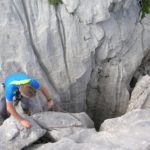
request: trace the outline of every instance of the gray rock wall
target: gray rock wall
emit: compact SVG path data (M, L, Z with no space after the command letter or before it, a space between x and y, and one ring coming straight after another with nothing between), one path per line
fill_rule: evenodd
M150 48L149 42L150 29L148 25L149 23L148 15L141 24L139 21L139 7L136 0L83 0L62 0L62 4L58 6L52 6L48 4L48 0L0 0L0 48L0 81L2 82L5 76L12 72L21 71L29 74L36 78L47 86L54 100L62 104L62 107L67 111L74 112L78 112L87 110L90 115L95 121L102 122L104 119L122 114L125 112L128 104L129 96L129 84L133 74L141 63L142 59L147 53L147 49ZM42 103L41 106L39 110L43 109Z

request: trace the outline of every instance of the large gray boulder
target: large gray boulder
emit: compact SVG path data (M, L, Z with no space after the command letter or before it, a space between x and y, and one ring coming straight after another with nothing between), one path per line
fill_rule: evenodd
M150 119L149 121L150 113L150 109L145 110L139 109L135 110L134 110L126 114L121 117L116 118L112 119L109 119L105 121L104 122L100 128L100 133L106 132L108 140L109 141L115 144L120 146L120 148L122 148L134 150L138 150L140 149L145 150L149 150L150 141L150 137L149 133L150 129ZM105 135L101 138L105 139Z
M35 114L32 116L35 121L42 127L48 130L52 130L56 128L61 128L76 127L74 126L78 127L82 127L82 123L79 120L69 113L56 112L52 112L50 111L48 112L43 112Z
M47 135L54 140L57 141L63 138L71 135L77 132L78 132L84 128L94 128L94 124L92 120L90 119L86 113L71 113L53 112L43 112L41 113L35 114L32 116L35 121L43 128L48 130L48 134Z
M46 133L46 130L41 128L34 120L27 116L23 116L31 123L31 128L27 129L22 126L17 120L12 117L11 117L4 121L4 122L0 127L0 146L3 147L8 150L12 150L12 149L16 150L20 150L25 147L28 146L37 140L41 137Z

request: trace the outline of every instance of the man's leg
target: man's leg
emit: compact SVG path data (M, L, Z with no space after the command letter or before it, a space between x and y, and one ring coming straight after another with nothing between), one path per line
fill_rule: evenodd
M6 102L5 97L2 97L0 100L0 115L1 117L0 118L4 120L8 118L10 116L8 112L7 111L6 106Z
M2 125L4 120L1 115L0 117L0 125Z
M4 120L8 118L10 115L7 111L6 106L6 100L4 94L4 84L0 84L0 124L2 124Z
M31 110L29 101L31 101L27 98L22 96L21 101L21 106L24 112L24 114L26 114L30 116L31 114Z

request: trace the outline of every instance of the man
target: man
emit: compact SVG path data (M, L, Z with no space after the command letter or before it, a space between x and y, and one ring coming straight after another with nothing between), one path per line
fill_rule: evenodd
M26 120L20 115L17 113L13 104L13 100L15 96L16 97L15 101L16 100L20 99L23 107L25 108L29 106L27 105L26 105L31 98L35 96L38 89L39 90L43 93L43 94L47 100L48 108L49 109L53 106L53 102L49 94L47 89L41 84L36 80L27 75L23 73L13 73L5 78L4 84L5 92L5 98L1 99L0 114L5 120L8 116L7 117L7 112L13 116L26 128L30 128L30 122ZM22 101L24 100L25 102Z

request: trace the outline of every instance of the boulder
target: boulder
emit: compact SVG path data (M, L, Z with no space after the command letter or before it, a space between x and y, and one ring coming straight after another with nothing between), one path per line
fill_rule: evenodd
M82 127L82 123L79 120L69 113L56 112L52 112L51 111L47 112L43 112L35 114L32 116L35 121L42 127L45 129L50 130L52 130L56 128L62 128L77 127Z
M49 138L51 138L55 141L57 141L63 138L64 137L66 137L80 131L83 128L94 128L94 124L92 120L89 118L87 114L83 112L81 113L71 113L53 112L43 112L41 113L35 114L32 116L37 123L43 128L48 130L48 134Z
M41 128L33 119L27 116L24 116L24 118L31 122L31 128L27 129L22 126L17 120L12 117L11 117L4 121L4 122L0 127L0 146L1 146L9 150L13 150L12 149L16 150L20 150L25 147L30 145L30 144L34 142L44 135L46 132L46 130Z

